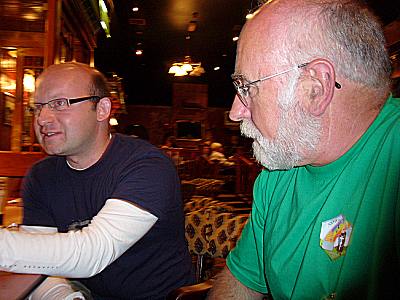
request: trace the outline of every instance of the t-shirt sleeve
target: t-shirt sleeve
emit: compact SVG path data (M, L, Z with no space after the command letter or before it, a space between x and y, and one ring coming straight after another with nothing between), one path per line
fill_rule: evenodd
M183 203L178 203L175 199L180 198L179 180L174 166L169 159L157 153L149 154L131 164L125 165L125 170L121 173L121 177L117 185L110 198L119 199L130 201L151 213L159 218L163 216L168 210L174 209L178 209L177 205Z
M267 285L265 281L264 270L263 239L264 235L264 221L265 210L261 195L261 191L259 191L260 184L260 176L254 186L254 200L251 215L247 223L244 228L235 248L230 252L227 258L227 265L232 274L242 283L246 286L261 293L268 293Z

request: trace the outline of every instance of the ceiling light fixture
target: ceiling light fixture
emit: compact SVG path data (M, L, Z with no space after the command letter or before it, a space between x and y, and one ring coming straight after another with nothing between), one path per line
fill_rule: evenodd
M117 126L119 124L117 119L114 117L113 117L109 119L109 124L112 126Z
M201 67L201 62L192 62L190 56L185 56L185 59L182 61L173 63L168 72L170 74L174 74L174 76L187 76L185 75L194 76L201 76L205 71L203 67Z

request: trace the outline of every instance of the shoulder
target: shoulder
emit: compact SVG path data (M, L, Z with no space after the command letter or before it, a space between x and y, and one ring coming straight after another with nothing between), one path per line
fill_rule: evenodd
M390 96L385 103L380 113L380 117L385 121L391 120L397 123L398 126L398 122L400 119L400 98L394 98Z
M390 141L398 145L400 144L400 140L398 139L398 135L400 131L400 98L394 98L390 96L384 105L380 112L378 116L375 120L371 128L372 133L379 137L387 142Z
M147 141L129 136L121 134L115 134L113 139L113 143L111 149L113 153L119 153L127 155L128 154L135 157L141 157L143 158L147 156L153 156L166 157L163 151Z
M115 134L110 149L109 153L107 153L105 159L110 161L114 164L132 165L131 164L138 165L136 164L147 162L147 164L155 164L159 166L166 165L169 167L173 167L173 164L169 157L160 149L148 142L144 140L121 134Z
M42 159L38 161L34 164L32 166L28 173L34 173L32 174L41 173L47 173L51 172L56 169L56 167L60 162L65 161L65 157L55 156L47 156Z
M26 185L39 187L42 184L50 184L54 183L58 175L60 168L65 162L65 158L57 156L48 156L33 164L32 166L27 172L25 177L23 179L23 186L26 187Z

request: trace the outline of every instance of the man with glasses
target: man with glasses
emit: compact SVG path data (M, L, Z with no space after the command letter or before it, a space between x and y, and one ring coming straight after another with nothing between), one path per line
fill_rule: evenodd
M236 246L227 258L227 266L214 283L208 299L262 299L267 295L275 299L398 299L398 287L400 283L400 138L400 103L390 93L390 63L381 26L373 14L359 1L340 1L276 0L265 3L244 26L239 40L235 72L233 79L237 93L230 112L230 118L240 122L243 135L254 138L253 149L255 157L265 168L255 181L252 213Z
M33 109L35 131L38 140L49 156L35 165L24 178L23 189L24 217L19 232L0 230L0 269L13 272L45 274L51 276L31 295L30 299L131 299L164 299L171 290L192 283L191 261L184 237L184 219L178 178L173 163L158 149L146 141L119 134L110 135L109 122L111 106L106 80L100 72L86 65L77 63L66 63L50 66L38 77ZM70 281L56 276L75 280Z

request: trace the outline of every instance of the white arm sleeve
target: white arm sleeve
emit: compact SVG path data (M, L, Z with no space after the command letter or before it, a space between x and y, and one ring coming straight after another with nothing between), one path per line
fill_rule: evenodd
M67 233L51 233L48 229L29 231L26 225L23 231L10 231L0 228L0 270L22 273L34 273L73 278L83 278L90 277L100 272L120 256L147 233L157 220L156 216L125 201L110 198L88 226L78 231L71 231Z

